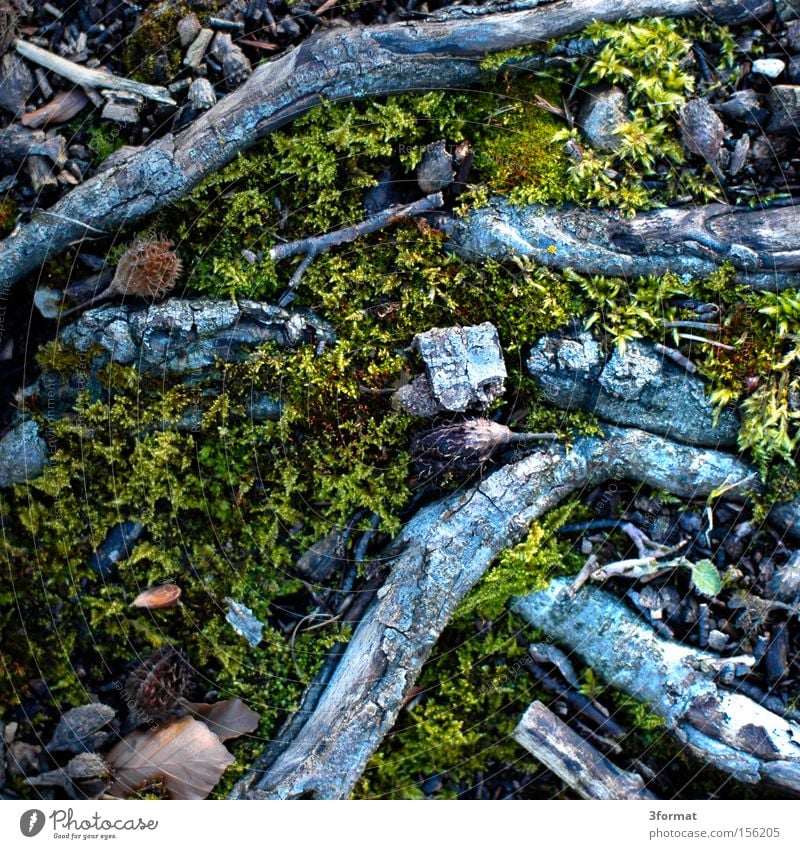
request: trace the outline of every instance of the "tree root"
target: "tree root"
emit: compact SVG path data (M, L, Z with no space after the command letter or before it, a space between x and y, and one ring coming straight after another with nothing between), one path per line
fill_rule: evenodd
M639 430L606 427L606 438L583 437L569 450L548 446L494 472L473 489L456 493L425 508L414 517L382 556L393 563L390 575L359 626L312 713L278 757L270 762L257 761L253 769L233 790L234 798L347 798L382 738L391 728L430 651L464 596L477 582L498 553L524 536L530 523L577 490L614 478L641 481L684 498L704 497L724 486L730 486L726 497L745 499L744 481L753 480L753 469L727 453L684 445Z
M717 687L712 673L720 657L663 639L613 595L590 586L573 593L567 579L556 579L544 590L512 601L512 611L559 643L572 649L609 684L647 704L694 754L741 781L755 783L765 779L785 789L800 793L800 726L773 713L746 696Z
M791 204L749 209L718 204L653 210L629 219L614 211L576 208L517 207L499 198L486 207L474 211L466 221L443 213L433 216L430 222L450 236L449 246L463 256L503 260L515 255L533 258L540 265L562 270L568 267L579 273L629 278L670 272L699 278L706 277L726 262L734 266L737 280L755 289L779 290L800 285L800 218ZM721 344L704 338L707 344Z
M383 96L400 92L465 87L479 81L485 74L480 62L486 55L532 45L541 45L581 29L593 21L621 21L650 16L702 16L721 23L744 23L772 11L772 0L597 0L574 0L568 3L545 3L524 11L493 13L489 10L424 22L415 21L365 28L337 26L318 34L274 61L261 65L244 85L218 103L178 136L166 135L147 147L135 149L120 163L84 182L47 211L35 213L31 221L0 243L0 295L6 295L12 284L95 231L111 232L148 216L188 195L201 181L259 140L320 103Z

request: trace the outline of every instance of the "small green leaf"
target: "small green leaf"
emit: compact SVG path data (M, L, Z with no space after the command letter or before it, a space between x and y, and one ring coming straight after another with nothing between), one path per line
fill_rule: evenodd
M719 593L722 587L718 571L712 562L705 558L690 566L692 575L692 581L696 589L705 596L714 597Z

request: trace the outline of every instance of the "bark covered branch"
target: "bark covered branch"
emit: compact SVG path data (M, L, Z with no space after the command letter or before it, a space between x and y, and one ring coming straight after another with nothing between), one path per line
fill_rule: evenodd
M741 781L753 783L766 779L795 792L800 792L800 727L742 695L717 687L712 672L720 657L657 637L653 630L611 594L590 586L571 593L569 579L555 579L545 590L512 601L511 609L526 621L545 632L551 638L573 650L608 683L650 706L694 753Z
M357 630L315 708L292 741L273 762L255 763L253 771L233 790L235 798L347 798L371 756L392 725L425 660L461 600L475 584L498 553L523 537L530 523L577 490L613 478L635 479L685 498L702 497L723 486L730 486L727 497L744 497L742 482L753 479L753 469L727 453L679 444L639 430L608 427L607 438L583 437L568 452L556 447L538 451L491 474L472 490L459 492L418 512L383 556L393 562L391 573Z
M650 16L703 16L722 23L742 23L771 11L771 0L591 0L568 0L523 11L458 17L451 20L415 21L365 28L336 27L319 34L274 61L262 65L243 86L217 104L177 137L169 134L77 187L49 210L39 212L17 232L0 243L0 295L5 294L14 283L66 249L71 244L99 231L108 232L131 224L184 197L204 179L264 136L309 110L322 100L337 101L375 97L407 91L461 87L473 84L484 75L479 62L487 55L530 45L545 45L548 41L578 31L594 20L615 21Z
M450 235L450 246L462 255L503 260L515 255L529 257L539 264L556 269L571 268L579 273L629 277L663 274L670 272L705 278L726 261L735 267L738 280L756 289L782 289L800 285L800 217L792 205L752 209L734 207L723 204L660 209L639 214L631 220L614 211L577 208L518 207L498 198L465 220L446 215L435 216L434 223Z

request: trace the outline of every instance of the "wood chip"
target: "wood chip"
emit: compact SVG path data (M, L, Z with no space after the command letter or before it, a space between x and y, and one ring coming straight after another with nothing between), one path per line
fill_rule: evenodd
M30 128L39 128L51 124L64 123L72 119L88 104L89 100L80 88L74 88L67 91L58 92L48 103L29 113L24 114L20 120L23 125Z

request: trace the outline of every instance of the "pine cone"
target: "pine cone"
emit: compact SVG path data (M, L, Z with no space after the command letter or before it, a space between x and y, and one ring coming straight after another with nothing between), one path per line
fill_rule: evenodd
M130 673L126 683L128 706L137 726L152 720L161 720L182 711L182 699L186 694L191 683L191 669L186 659L181 653L170 647L166 647L159 650Z
M418 473L425 478L448 471L457 473L474 471L490 459L497 450L508 445L512 441L513 432L507 427L484 418L443 426L418 434L412 439L411 450Z

